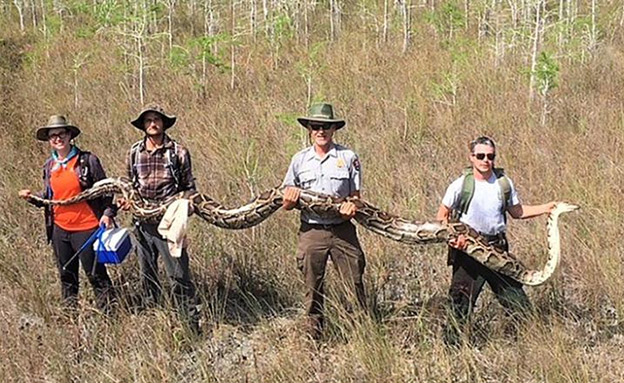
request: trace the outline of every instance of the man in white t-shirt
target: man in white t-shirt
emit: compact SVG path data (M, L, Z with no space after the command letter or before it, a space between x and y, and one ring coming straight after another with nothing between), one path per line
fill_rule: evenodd
M548 213L555 207L555 202L539 205L523 205L520 201L514 186L510 179L503 174L502 169L494 169L494 162L496 154L495 144L491 138L483 136L470 142L470 162L472 166L449 186L442 200L436 219L447 222L454 211L458 213L460 221L469 225L485 237L491 245L508 251L508 245L505 233L506 227L506 212L516 219L526 219ZM489 284L501 304L510 311L514 309L523 310L530 308L530 304L521 284L511 278L491 270L469 256L463 251L466 247L466 238L462 236L449 242L449 263L452 267L452 279L449 293L453 314L458 324L464 324L480 293L485 282ZM456 341L456 337L447 340Z

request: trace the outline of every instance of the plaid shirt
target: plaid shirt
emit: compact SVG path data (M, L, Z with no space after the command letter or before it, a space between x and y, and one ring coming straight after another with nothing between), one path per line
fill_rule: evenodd
M129 152L127 159L127 172L130 179L134 180L133 162L137 177L139 191L140 195L149 200L156 201L161 201L175 194L180 191L196 191L195 180L192 173L191 160L189 151L179 143L175 143L177 147L177 155L180 178L179 183L179 188L176 188L176 184L172 172L168 167L169 163L167 150L174 150L174 141L169 136L165 135L164 139L163 146L150 152L146 150L145 139L134 144L133 148L138 148ZM138 157L136 155L135 150L138 150ZM136 156L134 162L132 156Z

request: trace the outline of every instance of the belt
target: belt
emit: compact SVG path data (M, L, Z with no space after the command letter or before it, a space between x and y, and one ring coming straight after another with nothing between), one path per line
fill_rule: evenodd
M310 223L303 221L301 223L301 227L304 229L308 229L327 230L331 230L335 228L350 222L350 221L347 220L340 223L334 224L324 224Z
M488 243L494 243L504 241L506 241L506 234L505 232L501 232L496 234L490 235L492 234L488 234L478 233L484 238L485 238Z

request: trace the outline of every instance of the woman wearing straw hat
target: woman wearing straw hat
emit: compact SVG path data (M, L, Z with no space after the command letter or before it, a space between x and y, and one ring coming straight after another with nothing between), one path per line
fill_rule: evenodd
M304 275L306 290L305 303L307 318L307 331L314 340L319 338L323 329L324 277L327 261L330 256L349 295L354 295L360 308L365 308L365 293L362 278L365 265L365 258L358 239L355 227L349 220L355 216L357 208L352 202L342 203L340 211L342 217L330 219L302 212L297 253L298 266ZM359 197L361 188L361 169L359 159L354 152L333 142L333 134L345 125L345 121L334 117L332 104L321 103L310 106L309 116L298 118L299 123L308 130L313 145L299 152L293 157L283 184L289 187L285 190L283 207L289 210L296 206L302 188L338 197Z
M115 213L111 197L106 197L66 206L45 207L45 214L47 237L54 250L60 275L62 295L67 307L76 308L79 286L79 264L80 262L95 292L97 308L108 311L112 295L112 284L104 265L97 262L92 246L88 245L80 250L101 224L107 227L112 226ZM37 129L36 140L48 142L52 150L52 156L46 160L43 169L44 191L38 194L43 198L68 199L91 187L96 181L107 178L99 160L94 154L79 149L71 141L81 133L79 128L68 123L64 116L55 115L50 117L48 125ZM19 191L19 196L39 207L43 207L30 199L31 190L25 189Z

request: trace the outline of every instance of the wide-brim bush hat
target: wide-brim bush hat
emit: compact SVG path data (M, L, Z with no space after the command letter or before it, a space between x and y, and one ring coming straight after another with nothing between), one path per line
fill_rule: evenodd
M333 107L330 103L318 103L310 106L308 116L301 117L297 118L298 122L305 127L308 127L308 122L328 123L335 124L337 130L342 128L346 123L343 119L339 119L335 117Z
M174 125L176 121L177 117L173 115L168 115L161 106L154 104L144 107L143 109L135 120L131 121L131 124L140 130L144 131L143 119L144 119L146 113L151 112L158 113L161 117L163 121L163 129L166 130Z
M65 116L59 115L52 115L49 119L48 123L46 126L38 128L36 132L36 136L37 140L42 141L48 141L48 134L49 130L59 128L63 128L67 129L70 133L71 139L77 137L81 132L79 128L75 126L70 124Z

